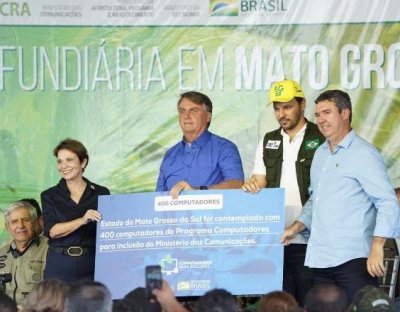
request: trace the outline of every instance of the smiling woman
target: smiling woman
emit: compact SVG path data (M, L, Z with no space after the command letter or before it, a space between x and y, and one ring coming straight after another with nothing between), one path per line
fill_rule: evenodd
M77 140L67 139L59 143L54 150L54 155L57 159L57 168L62 178L57 185L41 193L44 222L44 234L49 237L49 250L45 272L45 278L57 278L64 281L71 281L81 279L94 279L95 248L96 222L101 220L101 215L97 210L98 195L110 195L109 189L91 182L82 175L89 161L89 157L85 146Z

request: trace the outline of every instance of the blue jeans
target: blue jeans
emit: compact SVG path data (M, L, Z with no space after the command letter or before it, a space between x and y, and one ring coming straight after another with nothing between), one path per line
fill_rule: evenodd
M313 272L309 267L304 266L305 256L307 245L305 244L291 244L284 247L284 256L283 279L283 290L288 292L294 296L298 303L302 306L304 306L304 300L305 296L308 291L313 285Z
M335 284L344 291L347 297L348 302L351 302L356 292L363 287L367 285L371 285L377 287L379 286L377 278L370 276L367 270L367 258L357 258L344 263L340 265L335 267L325 268L313 268L314 276L314 284L330 283Z

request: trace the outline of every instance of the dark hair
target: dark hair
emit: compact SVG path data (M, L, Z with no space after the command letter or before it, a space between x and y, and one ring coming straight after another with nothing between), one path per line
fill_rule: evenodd
M201 105L205 104L206 111L212 113L213 107L213 106L212 102L208 96L202 93L194 91L190 91L181 94L177 105L179 106L180 103L184 98L189 100L196 104Z
M78 141L73 139L67 138L62 141L54 148L53 153L55 157L57 157L59 151L65 149L70 151L76 154L81 164L85 159L87 160L86 167L89 161L89 156L86 148L82 143Z
M294 297L290 293L283 291L272 291L262 298L260 302L259 308L258 312L295 312L299 311L299 307L297 302Z
M110 292L104 284L98 282L86 280L81 280L71 284L70 289L65 301L65 310L69 312L107 312L112 310L112 301Z
M318 284L310 289L306 295L305 300L305 308L307 312L316 312L320 311L331 312L343 312L347 311L348 304L346 295L342 289L333 284Z
M0 291L0 311L5 312L17 312L17 305L15 301L10 297L6 294L4 292Z
M157 302L153 302L149 301L146 297L146 292L145 288L141 287L138 287L126 294L122 301L126 302L124 303L130 307L130 311L134 311L155 312L159 312L161 311L161 307L159 303Z
M294 98L299 105L301 105L301 104L305 99L306 98L298 97L294 97Z
M128 300L123 299L121 300L116 300L113 302L112 311L115 312L148 312L144 310L142 306L126 301Z
M382 312L380 311L394 312L395 308L393 300L386 291L379 287L370 285L366 285L357 291L351 301L349 307L348 311L351 312L361 311L372 312Z
M352 117L352 105L351 100L349 94L341 90L327 90L320 94L314 102L317 104L322 101L330 101L335 103L340 113L344 109L349 109L350 112L349 121L351 125Z
M231 293L223 289L214 289L209 291L199 298L197 305L197 312L237 312L237 306L234 298Z
M25 199L20 199L19 202L26 202L28 203L36 209L37 214L37 218L40 218L42 215L42 211L39 204L37 200L32 198L23 198Z

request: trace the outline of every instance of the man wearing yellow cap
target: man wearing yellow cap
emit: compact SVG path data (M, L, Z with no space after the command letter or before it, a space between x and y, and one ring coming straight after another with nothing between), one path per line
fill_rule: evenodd
M304 116L306 101L303 91L299 84L292 80L283 80L273 84L270 89L269 98L272 103L275 115L280 127L273 131L269 132L261 139L256 151L254 170L250 179L245 182L242 189L247 192L254 194L264 187L272 188L277 187L285 188L285 227L291 225L301 213L302 207L309 198L308 188L310 183L310 167L315 151L325 140L315 124L308 121ZM312 286L313 281L311 270L304 265L308 237L307 233L300 233L293 238L290 245L284 247L284 268L283 289L294 295L298 302L303 306L305 294Z

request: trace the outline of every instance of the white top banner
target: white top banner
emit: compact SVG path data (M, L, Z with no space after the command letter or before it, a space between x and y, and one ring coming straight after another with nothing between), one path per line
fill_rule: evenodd
M398 0L356 0L350 1L310 0L178 0L34 0L0 0L0 25L29 25L90 26L158 26L168 25L185 26L208 25L265 25L288 24L311 24L395 22L400 21L400 10L398 10Z

